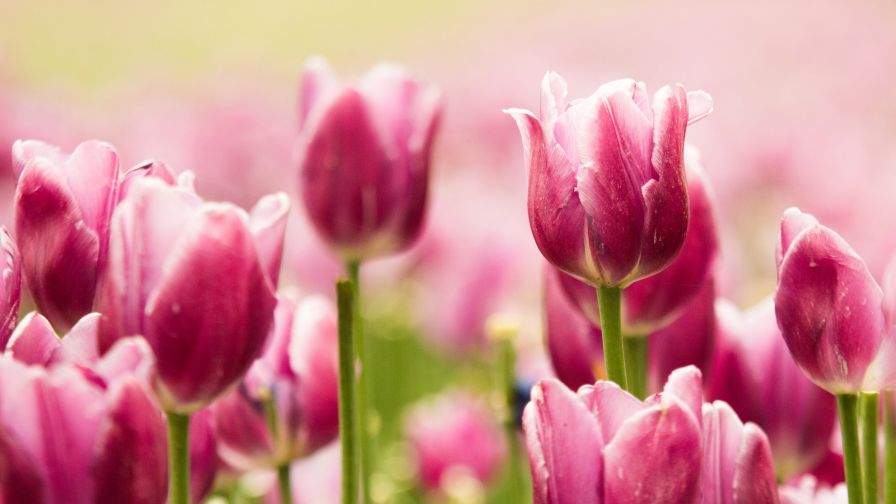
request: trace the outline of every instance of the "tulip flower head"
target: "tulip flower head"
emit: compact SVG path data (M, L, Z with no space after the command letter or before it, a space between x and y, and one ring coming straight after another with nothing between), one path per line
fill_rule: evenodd
M341 85L322 59L314 58L307 63L300 90L300 129L298 141L300 189L308 216L321 237L346 260L359 260L393 253L407 248L419 235L423 222L428 190L430 155L440 116L440 95L433 87L416 82L398 67L387 65L377 66L354 86Z
M796 363L815 384L834 394L853 393L865 390L876 391L892 386L896 381L891 364L896 358L891 318L886 317L883 292L868 270L864 262L844 240L832 230L820 224L814 217L792 207L784 213L776 253L778 277L778 285L775 297L775 311L779 328Z
M651 103L644 84L630 79L614 81L603 85L590 97L567 103L566 83L558 74L548 73L543 80L540 115L517 109L508 110L520 128L529 174L528 208L530 225L536 242L543 255L558 268L594 286L624 286L663 270L678 254L683 246L688 225L688 198L684 165L684 143L687 126L710 113L712 106L711 97L702 91L686 93L682 86L666 86L656 93Z

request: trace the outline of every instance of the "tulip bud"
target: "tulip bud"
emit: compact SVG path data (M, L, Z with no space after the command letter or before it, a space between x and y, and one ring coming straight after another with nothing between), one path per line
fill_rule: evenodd
M100 351L104 352L118 339L130 335L143 335L155 355L154 389L165 412L192 413L202 408L236 384L262 350L271 323L275 300L269 260L262 257L264 250L253 232L252 220L246 212L230 204L202 202L195 194L182 187L170 187L153 177L135 183L116 210L112 223L109 265L100 285L97 306L102 315L98 337Z
M787 480L816 466L826 454L836 421L836 405L834 397L808 380L793 361L775 321L773 302L769 299L742 315L730 304L721 302L717 312L719 320L715 356L707 381L707 393L710 398L726 401L742 419L756 423L768 434L780 479Z
M8 340L17 323L21 296L21 259L18 249L8 233L5 227L0 227L0 252L3 262L0 268L0 325L0 349L5 348Z
M375 68L355 86L341 86L322 59L312 59L307 64L301 87L301 125L298 143L301 194L310 220L323 239L347 260L357 260L394 253L409 247L420 233L427 199L430 155L440 112L440 97L436 89L413 80L400 68L384 65Z
M81 143L70 156L63 155L58 148L35 141L18 141L13 147L14 166L21 169L15 196L15 232L21 253L26 281L38 308L55 326L66 329L92 310L97 280L106 263L110 220L117 197L119 162L117 153L109 144L93 141Z
M281 296L276 309L270 342L264 354L254 364L240 387L223 397L212 407L220 454L225 461L238 469L274 468L310 454L334 439L338 431L338 403L337 320L335 307L323 297L312 297L297 303L288 296Z
M450 495L457 490L450 487L471 481L480 488L487 487L499 470L505 458L507 449L504 433L492 415L484 406L468 395L453 393L414 406L406 418L405 431L410 448L411 459L416 467L420 483L427 492Z
M778 325L794 360L811 381L833 394L852 393L864 390L878 391L896 384L896 374L891 363L896 359L894 344L895 331L888 329L883 307L883 293L863 261L841 237L809 215L791 207L783 216L777 251L778 285L775 297L775 309Z
M558 74L548 73L543 80L540 118L525 110L507 110L516 120L521 132L529 173L529 220L536 243L544 256L558 268L594 286L624 286L664 270L678 254L683 246L688 225L688 198L684 168L684 141L687 125L707 115L712 108L710 96L702 92L686 93L682 86L664 87L654 97L652 106L643 83L625 79L604 84L591 97L566 103L566 82Z

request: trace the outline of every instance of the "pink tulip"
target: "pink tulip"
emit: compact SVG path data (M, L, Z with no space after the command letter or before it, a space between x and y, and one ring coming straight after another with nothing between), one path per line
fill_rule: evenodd
M21 257L15 244L4 227L0 227L0 252L3 262L0 266L0 325L0 349L4 349L17 322L21 296Z
M136 376L131 373L121 374L110 380L66 364L48 370L26 366L7 357L0 357L0 450L4 451L0 459L20 460L16 470L28 475L24 480L0 480L8 502L29 502L69 504L107 502L164 503L166 496L165 428L161 413L145 393ZM22 494L32 481L39 481L43 492ZM124 354L113 350L106 359L106 365L115 368L117 364L108 361Z
M778 286L775 298L775 310L779 328L796 363L815 384L834 394L883 389L896 383L893 365L895 332L888 325L882 305L883 293L862 260L838 234L819 223L814 217L792 207L783 214L776 257L778 266Z
M540 118L525 110L513 109L508 111L516 120L521 132L529 171L529 219L535 240L543 255L558 268L594 286L623 286L661 271L676 257L683 246L688 225L688 198L684 168L684 141L687 125L709 114L712 107L711 98L704 92L686 93L682 86L664 87L654 97L652 106L644 84L630 79L614 81L603 85L591 97L567 103L566 83L558 74L548 73L543 80Z
M81 318L63 338L59 337L45 317L35 312L29 312L15 328L4 352L16 360L25 364L47 367L57 363L66 362L89 368L95 365L99 357L97 349L96 335L99 318L99 313L91 313Z
M769 299L743 315L735 307L722 302L717 310L719 320L714 361L707 379L707 394L710 398L727 401L742 419L757 423L769 436L780 478L785 480L809 470L816 466L828 452L828 447L836 422L836 405L834 397L808 380L793 361L775 321L773 302Z
M718 247L715 213L715 204L710 185L700 164L697 149L687 148L685 160L690 211L685 240L680 253L664 270L650 277L634 282L623 291L622 306L623 332L627 335L643 336L670 323L678 317L689 303L702 289L711 273ZM595 325L601 325L596 290L591 286L568 275L561 275L562 283L568 294Z
M322 59L312 59L307 63L300 90L300 111L301 127L298 139L300 189L308 216L319 234L347 260L356 260L393 253L407 248L420 234L427 200L430 154L440 115L440 95L434 88L411 79L402 69L387 65L377 66L355 86L342 86Z
M848 498L846 485L842 483L832 487L820 484L813 476L805 476L796 482L788 484L780 489L780 500L782 504L841 504L847 501Z
M582 387L577 394L553 380L544 380L533 389L532 401L525 409L524 424L537 504L593 503L710 503L725 502L763 504L777 502L771 454L765 434L753 424L743 424L725 403L702 404L701 373L692 366L672 372L662 392L642 402L610 382L600 381L594 385Z
M461 393L453 393L415 406L406 418L405 431L420 483L427 492L450 493L452 484L456 484L456 478L463 477L486 487L494 478L505 459L507 449L504 433L491 412L473 398Z
M155 354L154 388L164 411L190 413L207 405L238 382L262 349L272 320L275 303L273 272L278 271L282 233L281 219L285 218L288 201L284 195L268 196L278 204L259 203L263 210L249 214L230 204L204 202L184 186L169 186L155 178L150 177L135 183L127 196L118 206L112 220L109 265L100 285L97 303L101 316L98 339L100 351L105 352L117 339L130 335L143 335Z
M56 147L37 141L17 141L13 147L13 168L20 173L15 196L15 234L21 253L26 281L33 297L40 310L56 327L67 328L92 309L97 281L107 262L110 218L117 198L119 170L119 156L109 144L93 141L81 143L71 155L65 155Z
M274 468L310 454L334 439L338 431L338 410L337 313L331 302L321 297L313 297L297 302L287 296L281 296L276 309L270 342L265 352L253 365L241 386L220 399L213 406L215 430L219 444L219 452L226 462L240 469ZM270 401L273 408L275 430L271 429L264 401Z
M210 408L205 408L191 415L189 430L190 486L191 502L202 502L212 489L221 464L217 451L218 445L214 430L213 414Z

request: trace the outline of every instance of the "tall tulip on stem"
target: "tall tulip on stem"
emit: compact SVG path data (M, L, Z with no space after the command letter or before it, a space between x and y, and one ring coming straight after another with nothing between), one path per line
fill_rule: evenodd
M621 329L621 290L636 281L664 270L680 252L684 242L689 220L689 202L684 169L684 139L688 124L706 116L712 109L711 98L704 92L687 93L681 85L663 87L654 95L652 105L644 83L626 79L605 83L590 97L568 103L566 82L557 74L548 73L543 80L540 115L518 109L506 110L519 125L529 174L528 210L531 229L540 251L555 266L597 289L606 368L609 379L626 388L625 360Z

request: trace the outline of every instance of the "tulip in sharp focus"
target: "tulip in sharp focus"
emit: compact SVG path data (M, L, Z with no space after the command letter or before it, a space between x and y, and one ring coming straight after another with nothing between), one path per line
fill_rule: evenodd
M786 210L782 220L776 257L778 266L778 286L775 296L775 310L779 328L796 363L814 383L834 394L854 393L860 391L878 391L896 383L892 362L896 359L892 318L885 316L883 292L860 257L838 234L818 222L814 217L795 208Z
M725 401L735 410L740 418L758 424L768 435L774 454L779 477L785 480L814 468L827 454L836 423L836 405L834 396L810 382L794 362L776 324L773 302L769 299L744 314L728 303L721 303L717 310L719 320L714 361L707 377L707 397Z
M152 348L155 358L154 389L164 410L171 412L191 413L208 404L237 383L261 352L272 321L275 303L273 274L278 270L282 243L282 222L289 204L284 194L267 196L251 214L230 204L202 202L188 187L167 185L160 180L150 177L135 183L127 196L118 206L112 219L109 264L99 289L97 308L102 313L98 338L100 352L105 351L119 338L131 335L142 335Z
M420 483L426 491L449 496L472 481L478 488L484 488L493 480L505 458L507 449L505 434L488 409L471 397L463 394L454 393L417 405L408 416L405 423L405 430Z
M0 259L2 263L0 267L0 325L0 351L4 348L17 322L21 296L21 259L18 249L4 226L0 231Z
M337 313L331 302L321 297L313 297L297 302L288 296L280 296L270 342L265 352L253 365L243 383L235 390L218 400L213 407L215 429L222 458L235 467L247 469L274 468L310 454L334 439L338 431L338 410ZM276 427L272 430L270 426L272 421Z
M521 131L529 172L529 220L536 243L544 256L558 268L595 286L623 286L661 271L677 256L683 245L688 224L688 198L684 168L684 142L687 125L709 114L712 108L710 96L702 92L686 93L681 85L663 87L654 95L652 104L643 82L625 79L603 84L591 97L567 103L566 82L558 74L548 73L543 80L540 117L527 111L515 109L508 111L516 120Z
M40 311L57 327L68 328L82 316L92 311L97 281L107 261L110 219L116 202L119 173L119 157L110 145L95 141L83 142L68 156L56 147L33 140L15 142L13 149L13 166L19 173L15 199L15 236L21 252L24 272L28 287Z
M377 66L354 86L341 85L322 59L313 59L307 64L300 91L300 130L298 144L300 175L300 189L308 216L319 234L347 260L358 260L393 253L407 248L420 233L426 205L431 151L440 113L440 95L434 88L415 81L398 67L386 65Z

